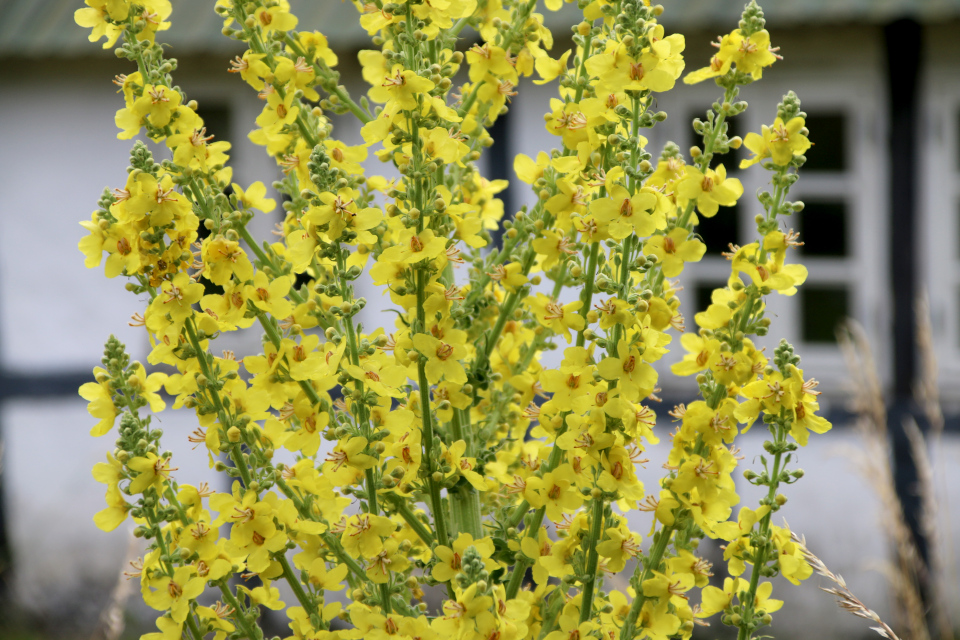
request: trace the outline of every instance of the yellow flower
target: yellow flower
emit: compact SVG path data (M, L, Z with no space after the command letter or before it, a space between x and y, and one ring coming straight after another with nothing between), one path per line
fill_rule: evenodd
M618 356L610 356L605 358L598 364L597 369L601 376L607 380L616 381L624 397L630 401L637 402L644 398L652 392L657 382L657 373L650 365L645 363L641 354L635 346L630 345L622 338L617 345Z
M631 195L627 189L615 183L609 190L609 197L597 199L591 202L589 209L600 221L608 223L608 231L611 237L620 240L632 234L639 236L647 236L666 225L664 209L661 205L662 194L651 188L644 188Z
M413 336L413 346L422 356L427 358L425 369L428 381L432 384L436 384L442 379L455 384L465 384L468 379L461 363L467 352L466 346L459 340L452 340L448 343L440 340L428 334L418 333Z
M323 468L324 473L333 473L346 466L359 470L369 469L376 464L376 458L362 453L367 447L367 438L357 436L345 441L340 441L331 453L327 455Z
M763 125L761 135L752 132L748 133L744 139L743 145L755 155L751 158L742 160L740 164L741 169L748 167L766 158L771 158L774 164L782 166L788 165L795 155L803 154L810 148L811 144L807 136L801 133L805 126L805 119L796 116L785 123L778 117L771 126Z
M144 600L149 606L159 610L169 610L174 621L178 623L183 623L190 611L190 601L195 599L204 591L205 580L196 575L196 569L191 566L182 566L175 569L172 577L164 575L146 582L153 589L145 589L143 595Z
M563 73L567 70L567 61L573 50L568 50L562 54L560 58L555 60L548 55L544 53L536 58L535 63L536 72L541 76L541 80L534 80L534 84L545 84L553 80Z
M393 101L400 110L412 110L417 109L421 94L426 94L433 90L435 86L433 82L418 75L414 72L399 65L395 65L390 74L383 79L380 88L375 87L370 93L370 97L376 101L381 102Z
M266 188L262 181L256 181L249 186L245 192L237 183L231 184L235 194L239 205L246 209L254 208L266 213L273 211L276 206L275 200L266 197Z
M695 581L693 574L683 571L675 573L668 563L665 572L654 571L651 578L643 582L642 589L645 596L658 598L662 601L667 601L676 606L683 604L687 597L682 594L694 587Z
M162 129L170 123L173 114L177 111L182 98L180 93L166 86L146 84L143 88L142 95L133 103L132 107L120 109L115 115L115 124L123 131L118 135L118 139L130 139L137 134L145 118L155 128Z
M734 597L740 592L749 590L749 583L745 580L738 578L725 578L723 589L712 586L705 587L702 592L701 610L697 613L697 617L704 618L726 610L730 608Z
M108 49L113 47L123 31L123 26L114 23L121 23L126 20L129 10L129 6L126 0L85 0L87 8L77 9L74 14L75 21L79 26L92 29L88 39L92 42L96 42L102 37L106 38L103 48Z
M338 591L344 588L343 582L350 570L346 564L340 564L328 570L326 567L326 563L322 558L318 558L311 563L308 569L309 579L310 584L321 591Z
M283 0L275 6L267 8L265 7L258 7L254 12L254 17L257 23L262 29L264 33L269 33L273 31L291 31L298 25L298 19L289 12L289 3L285 0Z
M742 507L739 512L737 522L724 522L717 525L714 529L716 536L728 542L740 537L748 535L756 524L758 522L769 513L770 509L769 505L762 505L758 509L753 510L747 507Z
M590 57L586 62L587 71L598 78L596 86L598 94L603 95L630 90L648 90L662 92L671 90L684 67L682 55L685 45L684 35L674 34L664 37L664 26L657 24L651 34L651 46L644 49L638 58L632 58L623 44L612 38L607 43L605 50Z
M505 78L516 83L517 77L516 71L510 61L506 51L500 47L486 42L481 45L475 45L466 52L466 62L470 65L469 74L470 81L475 83L483 79L489 73L499 78Z
M211 236L204 240L201 249L201 257L204 264L202 275L212 282L221 286L225 285L235 276L241 283L253 279L254 275L253 265L238 241L230 240L223 236Z
M302 91L305 98L314 101L319 100L319 95L313 87L316 83L315 70L303 57L293 59L281 56L277 58L277 63L274 73L276 80L287 86L289 90L297 90Z
M495 550L493 542L490 538L482 538L476 541L471 534L463 532L453 541L452 548L447 546L439 545L434 548L434 553L438 561L434 566L430 575L439 582L447 582L453 579L461 570L461 560L468 547L473 547L484 561L485 568L489 571L497 567L497 563L491 557Z
M91 416L100 420L90 431L91 435L97 437L104 435L112 428L116 418L117 410L113 402L113 393L109 385L109 377L104 369L96 367L93 375L103 382L91 382L83 384L79 390L79 395L89 402L87 409Z
M531 307L540 323L554 331L557 335L562 335L568 344L572 342L570 330L579 331L585 329L585 322L582 316L576 313L584 304L579 300L563 305L541 293L537 293L535 297L529 297L525 300Z
M805 398L797 403L794 408L794 419L791 425L790 434L801 446L806 446L809 438L809 431L820 434L824 433L832 428L832 424L824 418L815 414L819 409L819 404Z
M655 255L661 264L664 277L675 277L681 273L686 262L699 262L706 251L706 246L699 240L691 236L690 232L682 227L676 227L667 234L653 236L644 243L644 250L647 255Z
M764 29L755 32L748 36L744 36L738 28L722 39L718 56L735 64L738 70L752 75L754 80L760 79L762 72L762 68L772 65L778 58L775 52L777 50L770 46L770 33Z
M132 458L127 463L127 468L139 472L129 485L129 493L134 494L142 493L151 486L161 491L164 483L169 477L169 473L174 470L169 467L169 458L161 458L149 451L145 456Z
M552 522L561 522L565 513L572 513L578 509L583 502L583 498L575 488L571 486L572 469L567 465L562 465L554 471L546 473L541 477L531 477L526 484L535 494L527 493L530 497L537 496L536 500L530 502L536 508L545 507L547 516Z
M614 572L620 572L625 566L627 561L637 556L641 549L640 544L641 536L630 531L625 522L623 526L605 528L606 537L597 547L598 554L603 557L608 558L607 570Z
M766 30L760 30L748 36L743 36L741 30L737 29L722 37L718 45L719 52L712 57L708 66L689 73L684 79L685 84L694 84L709 78L727 74L735 63L737 70L753 75L754 80L760 79L763 67L772 65L779 57L770 45L770 36Z
M182 272L176 274L172 280L164 281L161 286L162 292L155 300L154 307L159 302L160 308L166 312L174 322L182 321L191 316L193 312L192 305L200 301L204 294L204 286L192 279L188 274Z
M280 592L278 588L270 586L269 580L265 580L263 586L256 587L251 590L243 585L238 585L238 590L246 594L252 603L256 605L264 606L272 610L279 610L285 608L285 603L280 600Z
M717 213L719 206L733 206L744 191L742 184L737 178L726 178L726 168L721 163L716 170L707 169L705 173L692 166L686 166L684 177L676 184L676 192L679 204L684 205L691 200L695 201L698 211L707 218L712 217Z
M345 528L340 539L341 543L346 551L352 556L372 559L384 549L382 538L387 537L395 531L395 525L389 518L367 514L361 514L349 517Z
M244 296L257 308L272 315L278 319L286 318L292 314L293 306L286 298L294 279L289 276L277 276L271 279L263 271L259 271L254 274L253 283L244 287Z

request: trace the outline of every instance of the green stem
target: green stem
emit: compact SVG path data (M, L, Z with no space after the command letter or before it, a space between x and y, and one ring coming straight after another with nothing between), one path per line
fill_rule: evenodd
M587 315L590 310L595 281L599 251L599 242L594 242L591 246L587 267L586 276L586 280L581 298L583 304L580 310L580 314L584 321L584 329L578 332L576 346L583 347L585 343L585 333L587 326Z
M505 597L509 600L516 597L517 592L518 593L527 569L532 562L524 555L521 559L517 560L514 569L511 574L510 580L505 589Z
M509 54L511 44L513 40L517 35L519 31L519 27L525 24L529 15L537 4L537 0L530 0L521 10L516 13L509 29L504 36L502 41L499 46ZM458 110L458 115L462 117L469 112L478 96L479 90L483 83L478 81L473 87L470 94Z
M388 494L390 502L395 510L427 546L432 548L436 541L433 535L429 530L410 508L406 501L403 497Z
M429 383L426 377L424 362L418 361L418 380L420 388L423 434L424 457L428 466L428 472L427 483L438 542L444 546L449 546L449 542L439 485L432 476L436 469L436 460L433 443L434 434L430 412L429 395Z
M230 454L240 474L244 487L249 490L252 482L250 471L244 459L239 445L236 445L231 448Z
M506 599L509 600L515 598L527 569L530 567L533 561L525 555L522 555L521 559L517 560L515 565L512 571L511 578L506 589ZM545 507L540 507L534 513L531 521L525 531L525 536L529 538L536 538L542 525L546 510Z
M554 446L546 463L540 467L537 473L540 477L556 468L562 459L563 450L556 446ZM514 528L518 526L528 511L530 504L524 499L511 513L511 515L506 524L506 528ZM565 429L565 425L558 430L557 437L561 436ZM534 531L531 537L535 537L538 534ZM531 533L528 529L527 534Z
M586 578L582 584L582 596L580 612L580 624L592 619L593 602L598 568L598 553L597 548L603 533L604 511L604 501L601 493L593 502L591 525L585 545L587 552Z
M336 95L341 102L345 104L352 113L364 124L372 120L373 116L368 113L355 103L343 87L337 84L335 88L328 91L331 95ZM288 33L284 38L285 43L291 48L295 55L306 58L306 54L295 39ZM312 65L317 76L329 76L331 70L325 63L313 61Z
M626 298L626 291L629 280L630 268L630 262L632 258L633 242L636 236L630 235L623 240L621 258L621 268L619 282L618 297L622 298ZM619 343L622 333L626 332L626 327L622 323L618 323L613 326L610 339L607 345L607 352L612 356L619 357ZM615 385L616 379L610 383Z
M539 638L541 640L545 638L553 631L556 625L558 616L563 607L564 601L564 591L561 587L557 587L551 594L545 608L545 613Z
M262 312L257 314L257 318L273 346L279 350L282 340L280 335L266 314ZM319 406L321 403L321 398L309 381L296 381L304 393L311 402L313 406Z
M250 624L244 615L239 602L225 582L221 582L219 585L224 602L232 608L234 612L233 620L246 636L251 640L258 640L258 638L262 638L262 634L256 634Z
M195 618L192 613L186 617L187 626L189 627L191 635L195 640L202 640L203 636L198 626Z
M255 240L244 225L235 225L235 229L244 241L251 249L257 257L261 264L269 267L275 274L279 274L281 270L277 264L258 246ZM298 304L304 303L304 299L292 285L288 295Z
M281 552L274 556L275 560L279 563L283 571L283 575L293 592L298 601L303 607L306 612L311 615L318 614L316 603L313 599L306 594L299 580L295 575L285 555Z
M668 545L673 529L673 525L662 527L655 545L650 554L646 563L642 563L637 567L638 571L643 568L640 578L636 586L637 593L622 627L620 636L620 640L633 640L636 634L634 633L635 625L643 605L647 599L642 590L643 583L651 577L652 573L658 569L663 555Z
M586 77L586 62L589 56L593 40L593 33L592 29L587 35L584 42L580 65L577 75L577 88L573 102L578 104L582 98L586 84L581 84L578 79Z
M468 484L467 486L447 493L451 503L451 513L454 526L458 532L467 532L476 540L482 537L482 519L479 493L473 486ZM462 440L466 443L465 455L472 458L475 454L472 435L469 430L464 428L461 411L454 408L451 423L451 430L455 440Z
M326 545L341 562L348 566L349 571L364 582L371 582L360 565L352 557L345 553L336 538L328 532L320 534ZM275 482L285 496L292 500L300 516L309 521L318 522L316 518L304 505L302 500L298 495L278 473Z
M437 462L434 447L434 433L429 392L429 382L426 375L424 358L418 358L418 380L422 419L422 436L424 451L424 458L427 464L428 474L427 481L438 544L449 547L449 542L439 484L433 479L433 474L437 469ZM426 274L422 271L418 271L417 276L417 292L416 290L418 323L421 331L425 331L425 314L424 307Z
M772 508L760 521L758 530L762 543L754 559L753 567L746 601L741 600L743 607L743 612L738 634L738 640L748 640L757 625L754 618L754 605L762 569L766 566L768 558L768 550L772 544L769 533L770 523L775 505L776 493L779 487L779 477L781 469L782 455L782 445L785 441L786 429L777 425L774 444L778 445L777 452L774 456L773 472L769 479L769 489L765 502Z
M184 325L189 340L195 351L201 371L208 381L215 381L206 358L207 352L202 348L192 320L188 318ZM231 454L244 486L249 487L251 483L250 471L243 457L240 443L234 443L231 447ZM216 388L208 386L208 391L218 415L221 425L224 429L228 428L229 421Z

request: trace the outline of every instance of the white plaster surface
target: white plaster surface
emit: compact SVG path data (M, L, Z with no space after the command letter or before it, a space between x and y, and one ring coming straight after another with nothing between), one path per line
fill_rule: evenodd
M97 440L87 435L92 422L81 399L37 402L7 402L0 411L4 431L7 520L16 560L15 597L26 610L53 616L64 603L102 603L113 585L126 553L130 520L110 534L99 531L92 522L93 514L104 507L105 487L95 482L89 471L113 446L115 431ZM887 582L878 570L889 557L883 531L889 522L868 484L855 470L844 449L858 448L858 438L849 428L811 439L812 443L800 452L796 466L804 469L807 476L784 491L790 500L774 520L788 519L792 529L806 536L808 544L834 572L842 574L858 597L889 620L891 612ZM817 585L830 586L816 575L798 588L778 579L774 595L788 602L775 619L775 636L786 638L827 637L860 637L865 624L839 611ZM958 521L960 438L951 435L937 446L942 524L939 528L948 551L943 560L949 583L957 574ZM164 431L163 448L172 450L177 480L194 484L206 480L214 487L225 491L224 480L207 468L206 453L200 448L193 450L185 438L196 426L191 412L168 410L157 423ZM652 462L640 473L648 493L655 492L660 463L669 447L668 423L658 428L662 441L647 451ZM757 468L764 434L757 428L737 440L745 457L742 464ZM756 506L760 492L738 478L741 505ZM650 526L649 514L641 514L633 526L646 536ZM720 555L712 542L705 542L701 552L708 557ZM960 607L955 591L948 593L948 602L955 611ZM718 557L714 572L722 576L723 567ZM135 607L138 616L150 615Z

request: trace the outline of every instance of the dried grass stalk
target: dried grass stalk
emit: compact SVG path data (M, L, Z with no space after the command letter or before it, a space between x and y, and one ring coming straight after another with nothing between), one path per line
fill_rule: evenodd
M816 573L829 579L838 586L829 588L819 587L824 591L836 596L838 605L841 609L859 617L875 623L871 628L883 637L889 640L900 640L896 633L881 619L877 613L865 606L863 602L850 591L841 575L832 573L824 562L807 548L804 537L798 536L795 532L791 532L791 537L799 545L806 560Z
M938 367L935 352L928 299L924 292L917 301L915 310L916 320L916 341L920 358L920 378L915 389L915 396L918 403L922 408L930 426L928 439L936 445L943 431L945 422L940 401Z
M854 321L848 320L838 335L839 344L845 357L853 386L853 407L858 415L856 426L864 446L863 456L857 456L857 465L880 499L885 515L883 528L896 554L897 579L891 581L896 602L900 603L906 627L914 640L927 640L929 635L920 587L929 572L919 553L912 533L905 519L901 502L897 494L891 464L892 459L888 432L886 403L876 364L864 328Z

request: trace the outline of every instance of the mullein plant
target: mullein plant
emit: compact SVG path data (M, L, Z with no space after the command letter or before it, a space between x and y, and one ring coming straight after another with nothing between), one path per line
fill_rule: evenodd
M264 106L249 137L276 160L285 215L275 242L257 242L245 227L254 216L276 209L263 183L233 184L226 142L213 141L155 37L171 26L169 0L88 0L75 19L137 69L116 79L123 102L115 117L120 139L140 138L166 147L169 159L158 163L146 142L134 142L126 182L103 193L79 246L91 268L102 264L146 305L134 318L150 340L150 373L111 336L94 380L81 388L101 437L119 426L115 447L93 473L107 488L107 506L94 520L108 532L130 519L150 546L134 569L145 602L160 613L150 638L261 638L260 608L284 609L292 638L343 639L573 640L690 637L695 625L715 619L738 628L741 639L754 637L783 603L771 597L771 576L799 583L813 572L790 531L771 522L802 470L789 468L794 450L831 425L818 415L817 393L786 341L768 356L751 338L768 334L767 296L795 294L807 271L788 259L799 240L780 223L803 206L787 199L809 144L798 97L788 93L761 133L729 137L728 121L748 108L739 92L779 58L754 1L705 67L685 76L687 83L713 79L720 91L707 116L692 123L703 141L685 155L672 143L652 157L643 133L666 119L655 104L684 74L684 38L657 23L664 9L639 0L579 0L583 20L573 28L573 48L556 58L536 0L423 0L354 2L374 47L358 54L369 92L355 101L340 82L336 55L321 32L301 31L285 0L216 1L225 34L248 47L228 69L258 92ZM756 242L730 249L731 276L686 334L674 279L705 253L695 225L738 201L744 187L711 160L743 144L772 181L760 195ZM483 179L475 162L492 142L487 129L507 111L522 76L560 85L544 121L558 148L515 159L515 174L536 193L536 204L504 220L503 182ZM149 414L164 410L160 389L197 415L197 431L173 436L208 448L210 468L233 479L229 493L181 483ZM694 377L701 398L657 418L658 362L676 336L687 355L671 368L674 375ZM740 472L766 493L759 504L740 508L733 475L742 459L735 438L761 419L770 434L758 468ZM354 290L363 271L392 301L394 325L367 330L356 320L367 301ZM635 472L669 420L677 423L659 486L645 487ZM217 336L256 325L263 331L262 354L213 354ZM728 575L721 588L709 585L712 565L696 552L703 537L722 540ZM329 113L357 117L365 144L350 147L334 138ZM365 172L369 152L400 171L397 180ZM646 511L652 530L634 531L627 516ZM560 347L559 366L542 365L541 354ZM500 249L490 243L496 228L505 228ZM287 582L290 602L281 601L279 582ZM478 44L458 50L467 32ZM257 576L254 588L231 578Z

